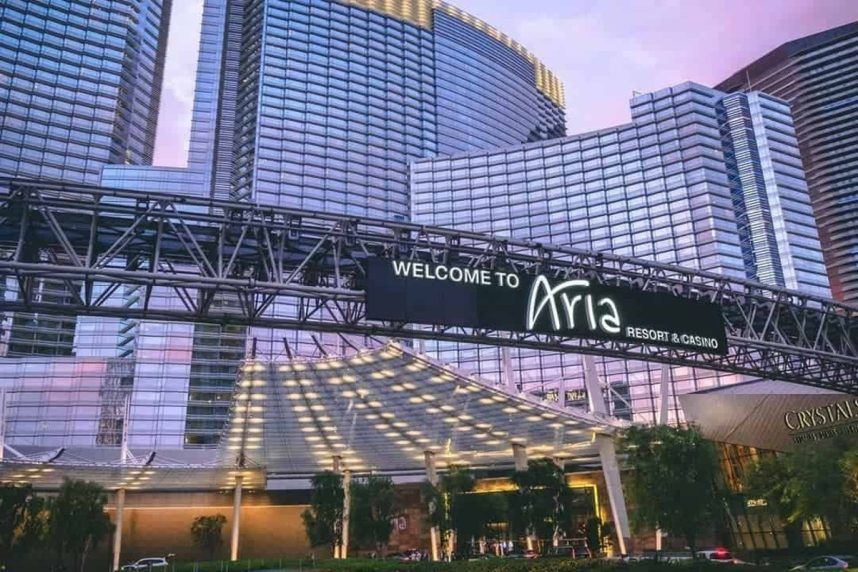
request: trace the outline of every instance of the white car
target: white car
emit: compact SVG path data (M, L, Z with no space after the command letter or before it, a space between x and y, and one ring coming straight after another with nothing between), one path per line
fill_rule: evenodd
M166 570L168 566L168 561L164 558L159 557L155 558L144 558L130 564L124 565L121 569L122 572L131 572L155 570Z
M845 570L849 568L853 568L858 567L858 559L852 556L844 555L837 555L835 556L821 556L813 559L804 564L795 567L791 570Z
M697 554L698 558L704 559L713 563L736 564L744 563L734 558L730 551L724 548L718 548L713 550L708 550L698 551Z

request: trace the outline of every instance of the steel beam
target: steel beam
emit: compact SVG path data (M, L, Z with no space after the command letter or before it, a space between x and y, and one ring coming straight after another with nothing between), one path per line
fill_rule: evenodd
M85 315L214 324L229 324L487 344L643 360L795 382L858 394L858 309L823 298L735 278L647 261L505 238L397 222L188 197L24 180L0 180L0 277L18 288L0 300L0 311L76 316ZM553 335L366 321L364 288L368 259L375 257L427 261L529 274L541 273L558 278L585 278L595 282L713 302L721 307L730 346L727 356L635 343L589 340ZM49 282L68 289L68 304L42 295L36 284ZM168 288L182 304L181 308L159 306L151 294L154 287ZM131 299L121 293L129 286L144 294ZM213 303L222 299L234 300L234 305Z

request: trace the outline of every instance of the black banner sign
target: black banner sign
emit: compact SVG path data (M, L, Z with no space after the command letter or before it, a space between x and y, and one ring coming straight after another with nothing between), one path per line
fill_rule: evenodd
M723 355L727 353L725 328L719 307L713 303L682 298L668 294L646 292L620 287L603 285L581 279L559 280L540 275L536 276L411 261L371 259L368 266L366 297L367 318L373 320L398 321L420 324L469 327L520 332L548 333L572 337L625 341L680 348Z

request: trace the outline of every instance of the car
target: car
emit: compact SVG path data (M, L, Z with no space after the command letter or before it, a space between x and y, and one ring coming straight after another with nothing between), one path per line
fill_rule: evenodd
M133 563L127 564L121 567L121 572L131 572L167 569L168 563L166 559L162 557L150 557L148 558L143 558Z
M792 568L792 570L845 570L849 568L854 568L858 567L858 558L850 555L827 555L814 558L803 564Z
M588 558L592 557L592 553L586 545L586 543L582 544L573 543L568 545L559 546L550 548L544 556L546 558L568 558L573 559Z
M743 564L745 563L735 558L730 551L725 548L715 548L717 549L697 551L697 556L699 559L703 559L713 563L730 564Z
M386 557L389 559L394 560L400 562L410 562L419 561L423 559L423 555L420 550L415 549L411 549L403 552L391 554Z
M514 551L506 554L504 558L513 559L534 559L539 557L538 553L533 550L525 550L523 551Z
M654 552L652 558L663 562L674 563L687 563L694 560L693 554L689 551L664 551L662 552Z
M605 557L601 558L604 562L617 563L623 564L637 562L644 562L652 559L652 557L645 556L623 555L615 555L617 556Z

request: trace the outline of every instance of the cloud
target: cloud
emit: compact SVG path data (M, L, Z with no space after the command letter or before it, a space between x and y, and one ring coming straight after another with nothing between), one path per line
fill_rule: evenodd
M161 166L174 166L181 167L186 165L195 87L195 81L203 6L203 0L183 0L173 3L165 65L155 151L154 164Z
M629 31L607 26L599 14L590 12L568 17L555 17L539 16L520 20L514 32L517 38L550 67L565 83L567 95L567 117L571 133L603 128L630 120L628 102L633 89L641 91L649 88L652 81L664 76L670 70L658 52L649 48ZM638 78L646 78L650 80L637 85Z
M164 88L170 90L178 100L184 103L192 104L193 100L203 5L203 0L185 0L181 2L173 2L173 13L171 19L166 62Z

